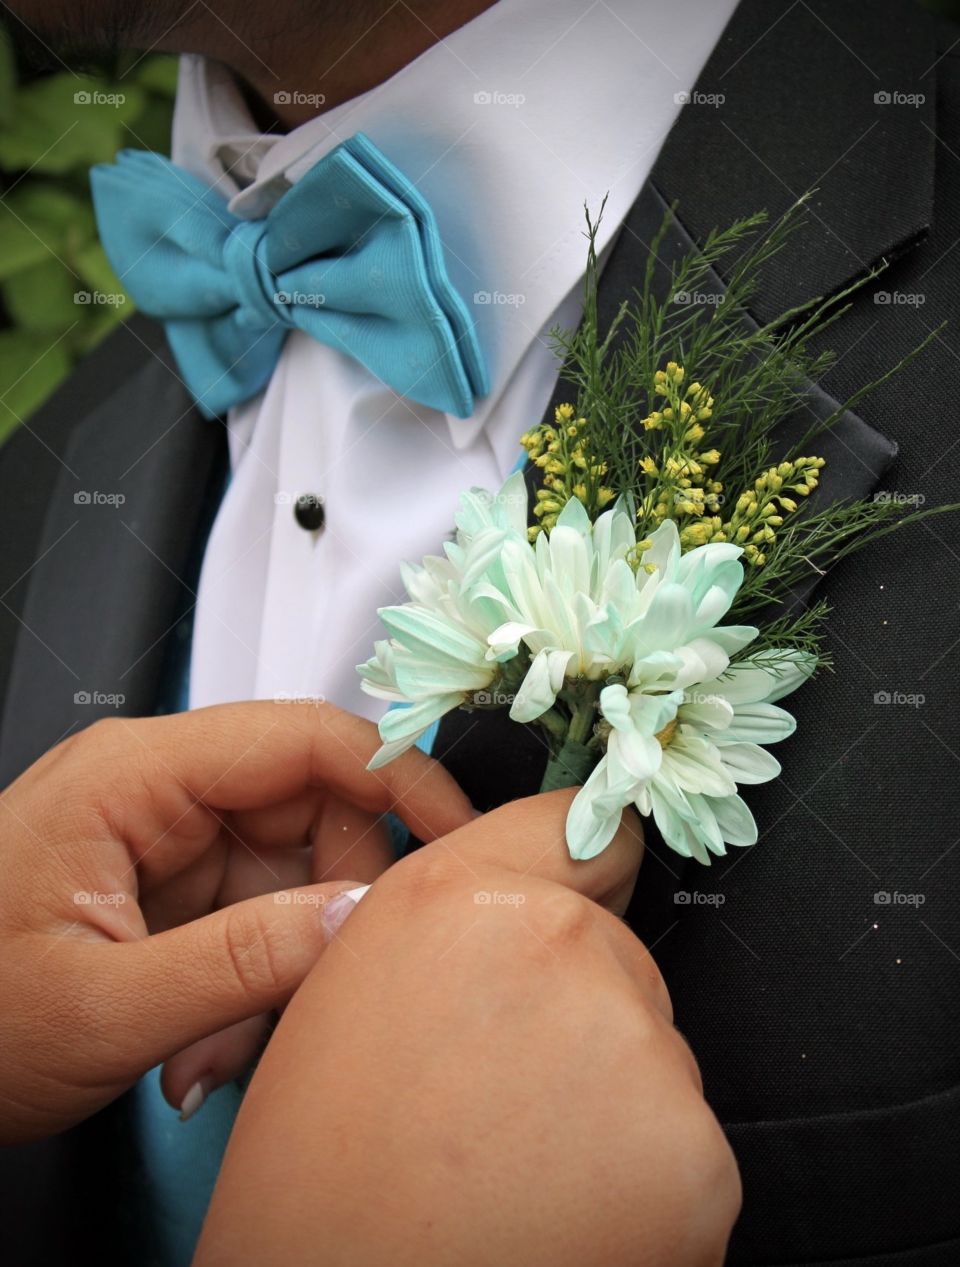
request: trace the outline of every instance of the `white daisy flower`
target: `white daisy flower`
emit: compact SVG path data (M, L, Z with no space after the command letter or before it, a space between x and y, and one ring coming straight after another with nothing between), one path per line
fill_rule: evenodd
M766 651L730 666L721 675L669 694L649 694L644 686L609 685L600 694L600 711L611 728L606 753L575 800L568 817L567 836L572 856L588 859L603 850L615 834L623 808L632 803L644 817L652 814L665 842L678 853L709 864L711 854L724 855L727 847L756 844L757 828L751 812L738 793L738 785L763 783L778 776L781 764L761 746L780 741L794 732L795 719L773 702L797 688L815 668L815 658L802 653Z
M375 643L375 656L358 668L365 693L406 707L389 709L378 726L384 743L370 765L377 769L408 749L444 714L489 690L502 674L496 657L490 655L489 635L502 621L501 610L477 592L477 581L495 573L498 555L508 540L518 539L528 551L526 517L527 495L522 476L514 476L496 496L476 488L461 498L456 542L445 544L445 557L427 556L421 565L402 564L401 575L411 602L381 609L379 614L392 638Z
M705 862L728 846L755 843L757 828L737 786L767 781L779 772L779 763L762 747L792 734L794 720L772 702L799 685L815 667L814 657L768 650L730 664L758 635L754 626L721 625L744 579L739 545L711 543L682 554L676 524L667 519L646 542L637 544L633 507L623 499L592 522L578 499L568 500L552 529L528 543L527 496L522 474L516 473L496 496L475 488L461 500L455 543L419 567L405 566L402 574L411 602L380 611L390 636L360 670L366 692L406 707L390 709L379 725L384 744L371 764L377 768L408 748L443 714L509 682L513 687L510 716L521 723L540 722L556 742L557 731L597 754L597 764L572 805L567 824L568 847L575 858L591 858L610 843L626 805L653 815L669 847Z

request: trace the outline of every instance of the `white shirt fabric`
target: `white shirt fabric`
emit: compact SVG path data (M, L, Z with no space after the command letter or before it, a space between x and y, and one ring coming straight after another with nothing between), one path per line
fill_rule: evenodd
M310 695L377 720L384 706L361 692L355 669L383 633L376 609L404 600L398 565L442 550L461 491L475 485L496 489L517 463L520 435L542 418L560 368L549 342L550 328L577 324L586 254L584 202L595 212L609 194L598 245L608 246L647 176L684 99L735 7L737 0L604 0L588 8L579 0L501 0L379 86L282 136L259 133L228 71L193 55L182 60L174 124L173 159L225 193L236 216L262 217L284 190L340 142L362 130L416 185L435 211L451 281L474 313L493 388L465 421L402 399L352 359L297 332L290 334L266 391L231 411L228 422L232 478L208 540L199 587L191 665L190 707L239 699ZM323 498L327 521L319 533L306 532L294 519L294 502L307 492Z

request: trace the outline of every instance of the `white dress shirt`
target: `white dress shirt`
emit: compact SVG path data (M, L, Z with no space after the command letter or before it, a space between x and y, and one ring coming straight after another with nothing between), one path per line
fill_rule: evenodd
M310 694L376 720L384 706L361 692L354 665L370 656L374 639L384 635L376 609L404 600L398 565L441 550L461 492L474 485L496 489L518 461L520 434L540 420L556 382L559 364L549 344L549 330L578 322L585 257L584 202L594 214L609 193L598 245L607 247L645 180L685 97L734 9L732 0L501 0L381 85L285 134L261 135L227 71L196 56L183 58L174 123L173 159L222 191L239 217L261 217L289 185L345 138L362 131L416 184L435 212L452 282L474 314L492 386L469 419L459 419L400 398L359 364L297 331L289 336L267 389L229 414L232 478L209 538L200 580L191 664L190 706L249 698ZM314 534L297 525L293 502L307 492L324 499L325 526Z

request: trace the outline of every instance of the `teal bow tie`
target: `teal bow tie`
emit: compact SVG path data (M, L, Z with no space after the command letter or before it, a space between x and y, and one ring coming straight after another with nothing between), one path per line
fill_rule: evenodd
M230 212L223 196L156 153L121 152L116 163L93 168L91 179L100 234L111 263L140 310L163 321L183 378L204 414L214 416L258 393L269 381L288 331L296 328L354 358L403 397L463 418L474 412L475 398L489 391L483 358L469 312L447 276L438 229L431 209L407 178L361 133L330 152L280 198L264 220L241 220Z

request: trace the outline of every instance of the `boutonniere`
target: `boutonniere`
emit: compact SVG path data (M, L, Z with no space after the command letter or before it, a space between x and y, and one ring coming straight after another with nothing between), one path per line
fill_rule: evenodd
M409 602L379 612L389 634L359 671L367 693L398 704L379 723L383 745L371 765L381 766L409 747L452 708L508 708L512 720L540 728L550 754L542 789L582 785L569 811L566 841L574 858L592 858L610 842L626 805L653 817L668 846L701 862L757 840L757 824L739 789L776 778L782 767L768 749L794 732L794 718L777 703L830 663L823 642L829 608L821 601L796 611L794 587L895 528L953 506L910 512L895 498L816 504L823 463L816 439L866 393L917 355L930 339L794 443L778 441L777 426L795 409L800 386L823 375L833 357L811 351L813 338L841 314L853 288L757 329L742 317L761 268L793 232L801 204L769 230L762 212L712 234L701 252L682 258L661 298L653 295L654 240L644 285L604 332L598 328L596 223L587 215L588 254L583 322L575 332L553 332L571 394L550 423L527 431L520 443L543 477L531 509L523 472L515 473L497 493L471 488L461 499L454 538L439 556L402 568ZM700 303L714 265L737 247L725 294Z

